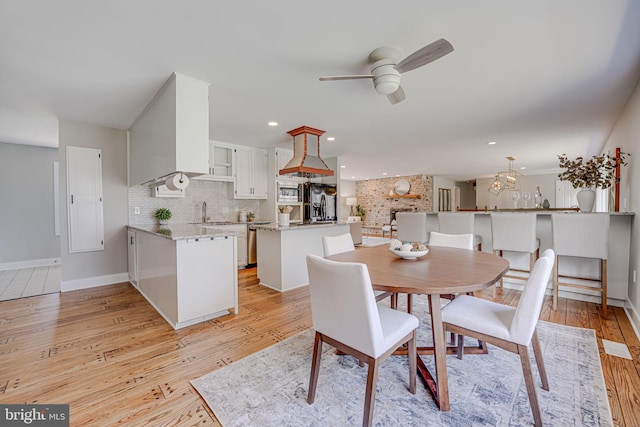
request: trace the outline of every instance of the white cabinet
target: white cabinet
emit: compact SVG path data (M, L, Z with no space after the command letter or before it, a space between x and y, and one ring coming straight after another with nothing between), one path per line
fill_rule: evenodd
M204 227L207 228L215 229L238 233L237 238L237 264L238 268L245 268L248 263L248 256L247 239L248 229L247 225L243 224L232 224L228 225L215 225Z
M137 262L136 241L136 232L132 230L128 230L128 274L130 283L136 287L138 286Z
M136 231L138 290L175 330L181 328L232 312L238 313L236 253L236 236L179 240L171 240L145 231Z
M234 150L237 145L216 141L209 141L209 167L208 174L195 177L195 179L214 181L235 182L235 178L233 174Z
M229 268L228 264L232 264L234 245L234 238L217 238L215 239L190 239L177 241L177 267L178 285L177 294L178 324L209 316L237 306L237 286L231 285L237 282L237 274L234 268ZM226 262L227 266L222 266L221 262Z
M101 150L90 148L67 146L66 151L68 228L69 253L104 250L104 230L102 186L102 171Z
M131 186L151 181L178 171L184 172L192 176L208 173L209 137L209 84L174 72L165 84L138 117L130 129L130 146L129 150L130 162L129 173Z
M234 193L234 198L239 199L267 199L267 150L243 146L236 146L234 153L234 174L235 178Z

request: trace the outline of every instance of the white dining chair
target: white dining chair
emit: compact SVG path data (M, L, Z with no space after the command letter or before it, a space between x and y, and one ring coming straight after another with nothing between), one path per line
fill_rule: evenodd
M536 236L536 225L537 217L536 213L490 213L491 225L493 253L503 257L504 251L511 252L521 252L529 254L529 270L516 269L510 268L510 271L516 271L528 274L526 276L510 274L504 275L499 282L500 287L503 287L503 278L509 278L522 280L526 280L533 268L535 261L539 256L540 241Z
M323 252L325 257L336 254L355 251L355 248L352 237L350 233L339 234L341 235L329 236L323 236ZM393 292L373 291L377 301L380 301L388 297L393 296ZM392 306L395 308L397 301L395 297Z
M543 389L548 391L549 387L541 349L536 329L546 290L554 263L555 255L553 249L547 249L536 263L524 288L517 307L508 306L491 301L467 295L459 296L442 309L442 317L445 330L459 335L457 356L461 360L463 356L463 337L468 336L477 338L520 356L523 373L535 425L542 426L542 418L530 363L528 347L532 344Z
M473 250L474 246L474 236L471 234L448 234L439 232L431 231L429 239L429 246L435 246L455 248Z
M352 237L350 233L339 234L341 235L329 236L323 236L322 240L323 242L323 246L324 256L328 256L340 253L349 252L355 251L355 246Z
M397 227L396 238L404 242L410 242L412 243L417 242L424 243L428 241L427 222L427 216L426 212L398 212L396 215Z
M438 212L437 216L439 227L439 232L447 234L472 234L474 239L473 247L477 247L479 251L482 251L482 236L475 234L475 214L471 212Z
M607 318L607 272L608 244L610 217L608 213L590 213L568 214L551 214L552 226L552 234L553 246L556 256L554 271L553 290L553 310L557 309L559 286L599 291L601 295L603 317ZM579 277L574 274L565 276L559 273L559 259L562 256L600 259L600 271L599 278L585 277ZM600 282L600 288L561 280L567 278L594 281Z
M323 343L327 343L343 353L351 355L368 364L368 371L364 403L363 426L372 426L378 370L381 363L398 348L407 343L409 368L409 391L415 395L416 387L417 355L416 348L416 329L419 324L418 319L411 314L376 305L368 270L366 264L336 262L313 255L307 255L307 265L309 277L313 327L316 330L307 401L311 405L315 399Z

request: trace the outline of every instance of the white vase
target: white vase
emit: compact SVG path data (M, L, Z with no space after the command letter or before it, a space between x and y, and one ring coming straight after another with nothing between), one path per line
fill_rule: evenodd
M289 226L290 218L290 214L288 213L279 213L278 216L278 225L281 226Z
M588 213L592 212L595 199L595 191L591 189L582 189L576 195L579 208L580 208L580 212Z

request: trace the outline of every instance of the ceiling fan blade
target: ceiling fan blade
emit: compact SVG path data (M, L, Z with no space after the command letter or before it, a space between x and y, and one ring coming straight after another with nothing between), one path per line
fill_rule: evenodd
M401 73L407 72L427 64L440 58L450 53L454 50L453 46L445 39L441 39L429 44L418 50L404 59L397 65L396 69Z
M394 93L387 95L388 98L391 103L392 104L396 104L406 99L406 96L404 91L401 86L398 86L398 88Z
M345 80L360 79L371 79L375 76L371 75L344 75L340 76L328 76L320 77L319 80L322 81Z

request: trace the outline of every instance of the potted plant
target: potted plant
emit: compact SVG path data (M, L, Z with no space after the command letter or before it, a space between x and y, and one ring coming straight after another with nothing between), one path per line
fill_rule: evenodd
M168 220L170 220L172 216L172 214L170 210L166 208L160 208L155 211L154 216L159 222L162 226L162 224L167 224Z
M254 221L255 217L255 213L251 211L248 211L247 214L247 220L250 222Z
M570 182L574 188L578 188L582 189L577 195L580 211L591 212L595 196L594 188L600 188L605 189L610 187L614 182L619 182L619 178L615 176L616 167L627 165L626 157L631 155L627 153L621 152L619 157L606 154L599 156L594 156L585 162L583 157L578 157L574 160L569 160L565 154L558 156L559 160L559 166L565 170L557 176L562 180Z
M359 204L355 206L356 210L356 215L360 217L361 221L364 221L365 212L364 208L360 205Z

